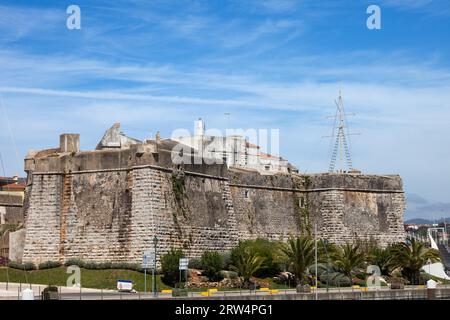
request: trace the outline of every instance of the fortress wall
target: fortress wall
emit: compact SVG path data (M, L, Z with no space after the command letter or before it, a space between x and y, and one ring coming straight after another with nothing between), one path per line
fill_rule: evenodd
M144 251L153 249L153 236L158 236L158 252L164 253L173 248L181 248L191 257L199 257L204 250L228 250L237 244L238 237L231 193L227 179L192 175L176 175L167 170L144 167L127 170L88 172L65 174L40 174L34 175L27 220L27 233L24 256L24 260L38 263L49 260L64 261L70 258L80 258L87 261L140 262ZM176 192L176 185L179 181L181 188Z
M127 261L129 257L131 237L130 230L130 224L132 217L131 205L132 195L132 175L127 171L115 171L111 172L101 172L63 175L63 181L67 181L63 190L60 233L61 244L60 259L65 260L69 258L81 258L85 260L106 261Z
M40 175L33 178L33 187L30 194L27 194L30 198L26 221L27 227L23 255L23 261L32 261L38 263L50 260L55 261L59 260L59 253L60 233L59 235L60 213L61 179L60 175Z
M134 215L133 224L133 230L139 230L143 237L147 237L146 244L142 245L140 238L135 238L136 242L135 249L135 257L141 259L143 249L153 248L153 238L156 234L158 240L158 252L166 252L173 248L181 248L189 257L199 257L204 250L224 250L231 249L237 242L237 234L235 230L235 221L234 212L231 201L231 196L225 179L186 175L162 171L155 169L145 168L135 170L136 183L134 187L133 210ZM150 223L152 227L146 230L141 227L146 224ZM138 226L140 220L142 225Z
M261 176L253 173L236 172L231 174L234 204L238 223L238 229L242 238L266 237L272 239L286 239L289 235L308 234L314 233L314 226L316 222L319 236L332 242L340 244L357 240L376 240L382 247L394 242L401 242L405 240L405 235L403 225L403 215L405 208L405 200L401 178L397 175L382 176L358 174L330 174ZM248 198L244 197L246 190Z
M298 195L294 192L238 186L232 186L233 203L236 213L237 226L241 239L252 239L260 237L276 240L285 240L291 235L302 234L301 219L301 215L298 206L295 202L298 201Z
M403 223L404 199L400 176L348 175L339 174L262 176L253 172L228 171L227 177L146 165L146 166L92 171L74 172L66 174L33 174L33 183L28 194L29 204L26 223L27 233L23 260L37 263L48 260L65 260L69 258L80 258L93 261L112 261L141 262L143 251L153 249L153 236L158 236L158 253L164 253L172 248L181 248L190 257L199 257L204 250L228 250L237 244L238 240L264 237L276 240L285 240L291 235L313 233L313 224L317 222L319 235L337 244L364 238L374 238L383 245L404 240Z
M310 212L315 212L318 217L318 231L323 238L327 239L331 242L338 243L352 242L358 239L363 240L375 240L379 245L384 246L394 242L401 242L405 240L405 235L403 227L404 197L403 193L389 192L384 193L378 192L364 192L341 190L332 190L308 193L308 204Z

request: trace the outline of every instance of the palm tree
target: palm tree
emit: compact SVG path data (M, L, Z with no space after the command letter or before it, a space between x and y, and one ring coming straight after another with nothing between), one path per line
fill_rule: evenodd
M416 241L415 239L411 239L410 243L402 243L394 245L392 248L391 264L396 267L400 267L402 270L402 275L406 278L413 284L417 284L419 281L421 268L426 264L428 260L435 262L440 260L438 250L427 248L423 242Z
M243 279L244 283L244 286L248 286L250 283L250 278L262 267L264 262L264 258L258 255L251 247L247 247L240 245L234 249L234 254L233 252L234 259L232 267L231 265L232 270L236 271Z
M304 284L305 281L309 272L308 268L315 263L315 246L314 241L312 238L305 236L300 236L296 238L290 238L287 244L282 247L282 252L287 259L289 269L296 277L299 284Z
M364 254L360 250L359 244L356 244L347 243L340 246L334 253L332 258L335 266L338 270L345 274L351 280L355 271L359 268L363 266L365 259Z
M392 271L394 267L392 263L392 254L391 250L392 248L393 247L389 246L385 248L383 248L377 247L372 249L372 250L369 255L368 259L370 264L378 266L380 269L381 275L389 275Z

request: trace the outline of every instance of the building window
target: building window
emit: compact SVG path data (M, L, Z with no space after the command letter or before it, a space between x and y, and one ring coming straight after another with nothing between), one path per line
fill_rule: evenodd
M270 170L270 165L266 165L265 168L266 171Z
M249 198L249 190L247 189L245 190L244 191L244 198L247 199Z

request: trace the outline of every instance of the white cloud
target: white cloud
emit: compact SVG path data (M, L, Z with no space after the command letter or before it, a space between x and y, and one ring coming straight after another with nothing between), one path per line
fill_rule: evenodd
M64 9L60 11L52 9L42 9L30 7L17 7L0 5L0 42L13 42L30 35L40 33L44 34L56 28L61 28L65 27L65 21L66 17Z

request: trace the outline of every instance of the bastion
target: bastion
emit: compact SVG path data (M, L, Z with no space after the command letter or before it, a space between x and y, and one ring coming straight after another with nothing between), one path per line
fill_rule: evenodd
M232 248L241 240L259 237L284 241L292 236L313 234L316 225L318 237L339 244L351 241L372 239L382 245L404 241L403 219L405 201L401 178L397 175L374 175L358 173L335 173L305 174L293 172L282 174L263 175L255 171L219 164L191 164L187 161L176 165L172 160L175 141L159 138L142 142L117 136L104 138L95 151L79 151L79 134L65 134L60 137L60 147L29 153L24 161L28 179L24 207L26 232L22 262L65 261L72 258L98 262L141 262L144 251L153 250L153 237L158 237L157 247L158 257L172 248L181 248L189 258L198 257L206 250L226 251ZM196 153L192 150L182 156L186 159L194 159Z

